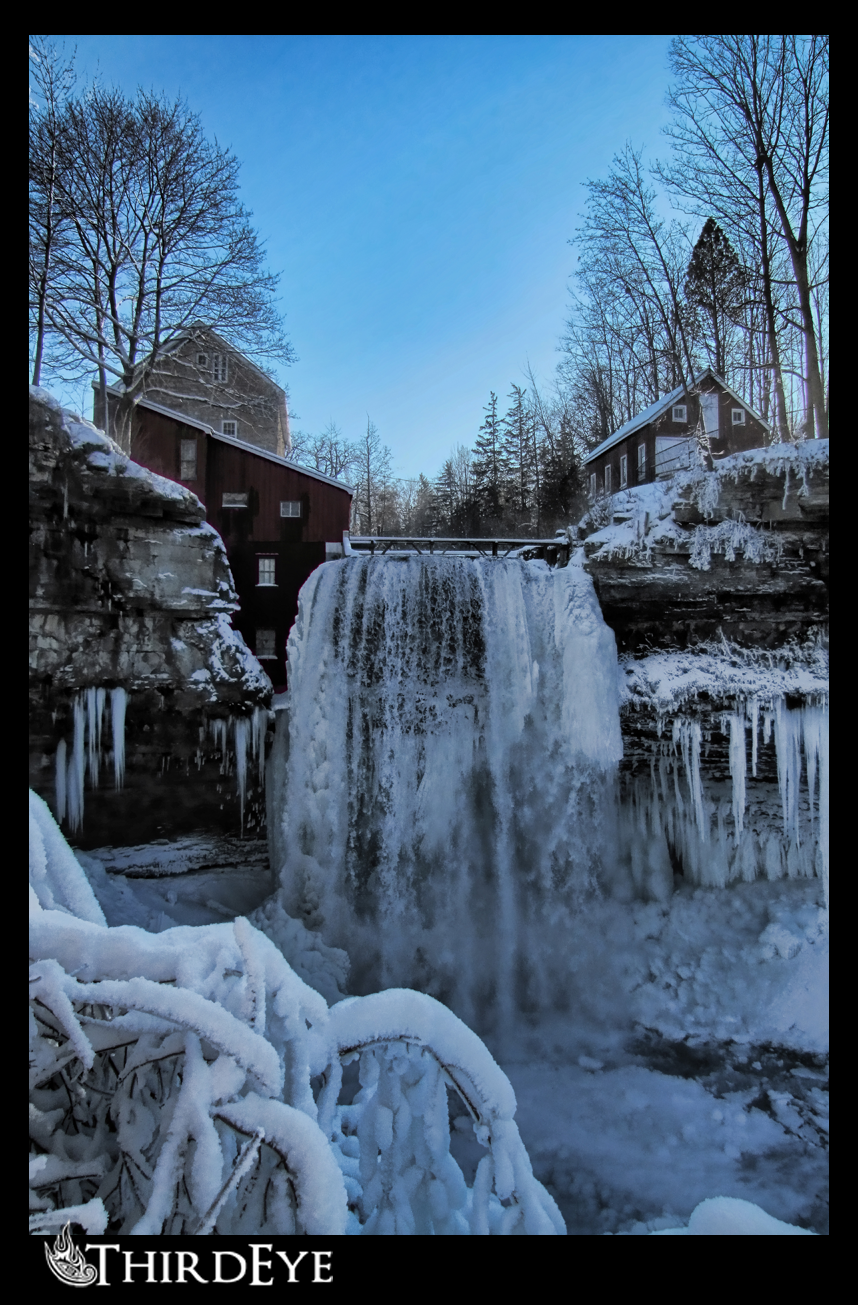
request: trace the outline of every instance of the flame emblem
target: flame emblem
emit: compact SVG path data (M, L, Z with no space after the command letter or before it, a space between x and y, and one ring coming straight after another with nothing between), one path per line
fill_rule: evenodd
M90 1286L97 1281L98 1271L86 1261L81 1250L73 1243L70 1232L70 1223L68 1221L56 1238L52 1249L47 1241L44 1245L47 1263L53 1274L63 1283L76 1287Z

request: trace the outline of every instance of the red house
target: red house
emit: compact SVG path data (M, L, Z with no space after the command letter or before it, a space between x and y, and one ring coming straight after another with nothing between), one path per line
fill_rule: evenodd
M322 562L343 555L343 534L349 527L353 488L323 474L213 429L210 425L143 398L136 407L130 456L143 466L192 490L205 505L207 521L219 532L225 544L241 605L232 622L263 666L277 689L286 686L285 644L296 615L298 592L310 573Z
M739 396L709 367L695 377L688 390L680 386L639 413L591 451L584 460L591 499L655 480L681 469L697 465L697 433L706 437L712 461L745 449L762 447L771 440L771 426Z

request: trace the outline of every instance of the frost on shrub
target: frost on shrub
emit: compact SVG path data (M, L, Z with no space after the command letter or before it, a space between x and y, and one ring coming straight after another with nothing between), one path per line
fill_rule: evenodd
M30 794L30 1229L53 1232L70 1221L92 1233L191 1235L481 1233L553 1234L565 1232L556 1204L534 1177L514 1120L515 1100L511 1086L478 1037L434 999L405 989L345 1000L332 1007L294 973L274 944L246 921L149 933L137 927L107 928L86 878L41 799ZM462 1098L486 1153L470 1189L450 1151L447 1086ZM343 1065L352 1058L359 1060L361 1089L350 1104L340 1104Z

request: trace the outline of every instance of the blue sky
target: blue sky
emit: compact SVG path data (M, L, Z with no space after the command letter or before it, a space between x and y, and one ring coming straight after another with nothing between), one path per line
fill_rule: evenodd
M133 92L137 85L184 95L211 135L230 147L242 162L242 194L281 281L281 305L298 361L280 376L290 389L294 427L317 432L334 419L347 438L357 437L371 416L401 475L436 474L453 445L473 443L491 389L504 401L512 382L523 384L528 360L540 380L551 383L576 255L569 243L584 205L583 182L604 175L627 138L651 155L662 154L669 36L69 36L50 38L76 48L78 70Z

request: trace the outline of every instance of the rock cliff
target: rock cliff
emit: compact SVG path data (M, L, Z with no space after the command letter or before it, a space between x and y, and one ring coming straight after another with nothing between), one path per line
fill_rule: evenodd
M632 489L594 506L584 523L586 567L593 579L606 621L615 630L620 653L662 647L685 648L719 636L747 647L776 648L792 640L802 641L828 623L829 508L829 442L825 440L748 451L728 457L712 472L683 473L669 480Z
M64 805L68 828L82 845L138 841L214 825L230 832L238 825L259 826L261 805L246 764L251 749L262 750L272 685L229 621L238 603L222 540L205 521L203 506L191 492L132 463L103 433L61 409L48 393L33 389L30 395L30 783L56 810ZM109 785L100 775L100 762L113 770ZM241 794L236 769L245 776ZM124 737L116 736L124 715Z

